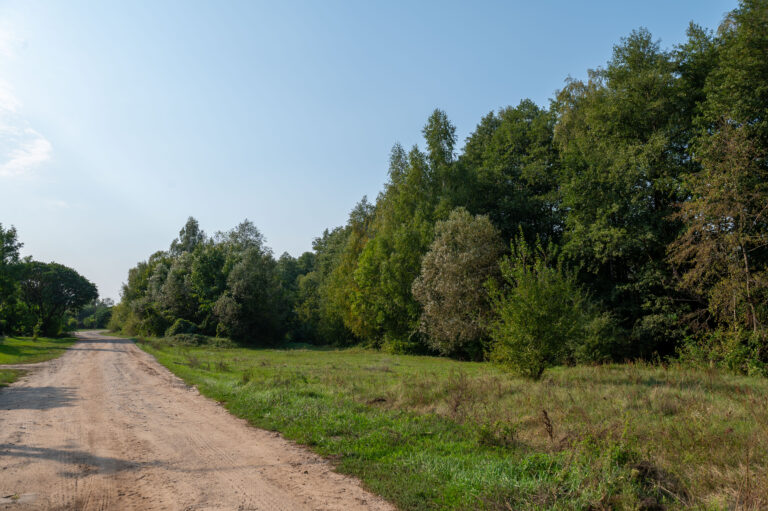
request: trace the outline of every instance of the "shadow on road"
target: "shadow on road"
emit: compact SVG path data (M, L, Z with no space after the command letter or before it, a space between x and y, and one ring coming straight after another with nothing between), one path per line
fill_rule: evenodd
M136 462L110 457L99 456L80 450L73 450L37 447L9 444L0 444L0 458L7 457L25 458L31 460L49 460L69 465L75 465L78 470L61 472L59 475L70 478L79 478L95 472L106 475L124 471L140 469L145 467L158 466L160 462Z
M0 394L0 410L46 410L61 407L72 406L77 399L74 388L68 387L15 387L5 387Z

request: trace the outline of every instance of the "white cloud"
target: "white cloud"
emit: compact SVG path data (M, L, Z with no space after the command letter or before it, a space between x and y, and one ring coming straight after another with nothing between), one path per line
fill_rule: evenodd
M3 154L3 162L0 166L0 177L14 177L27 175L34 169L51 158L52 146L48 140L31 128L23 129L17 136L12 137L15 141L7 154Z
M31 175L35 169L52 158L52 145L41 133L32 128L22 114L22 103L15 95L9 83L0 80L0 178L26 177ZM15 56L16 48L21 46L22 41L11 32L0 27L0 60L11 58Z

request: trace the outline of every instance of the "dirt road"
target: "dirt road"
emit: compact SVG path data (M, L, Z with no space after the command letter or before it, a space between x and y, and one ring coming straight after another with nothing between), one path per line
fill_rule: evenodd
M356 480L337 474L322 459L270 432L255 429L228 414L222 407L189 388L130 341L83 332L78 343L58 359L38 365L22 380L0 392L0 509L93 510L322 510L392 509L387 503L363 490Z

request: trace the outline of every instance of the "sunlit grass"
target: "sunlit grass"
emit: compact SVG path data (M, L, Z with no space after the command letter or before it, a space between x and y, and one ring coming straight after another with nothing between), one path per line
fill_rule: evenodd
M8 369L0 369L0 388L7 386L14 382L24 374L24 371Z
M153 343L143 346L174 372L258 427L276 430L332 459L340 471L360 477L368 487L405 509L679 509L760 509L768 506L768 382L763 379L732 376L715 371L699 371L677 366L622 365L564 368L549 371L541 381L533 382L512 377L485 363L463 363L441 358L390 355L357 349L333 351L182 348Z
M45 361L59 356L77 340L74 338L41 338L36 339L25 337L6 337L0 339L0 364L9 364L32 363Z

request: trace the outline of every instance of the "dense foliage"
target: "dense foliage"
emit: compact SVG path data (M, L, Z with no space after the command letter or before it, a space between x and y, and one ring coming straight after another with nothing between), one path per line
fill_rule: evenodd
M346 225L325 231L313 244L313 250L296 259L286 254L276 260L250 222L209 239L192 218L171 246L130 271L112 326L134 333L162 335L181 318L187 330L262 344L286 339L341 345L360 343L396 352L437 353L464 358L491 356L534 377L549 365L576 361L670 357L680 353L692 361L724 363L739 371L762 372L768 362L768 159L768 1L743 0L715 33L691 23L685 43L666 50L643 28L617 43L606 66L589 72L586 80L569 80L546 109L527 100L484 116L459 152L455 131L445 112L436 109L423 128L425 148L393 146L387 183L373 204L364 199L353 209Z
M77 315L81 308L97 299L98 293L95 285L70 268L54 262L48 263L34 261L30 258L19 259L19 250L22 246L18 239L15 228L4 229L0 223L0 335L9 334L57 336L65 331L69 326L67 320L73 315Z
M208 237L193 217L189 219L167 251L157 252L129 272L128 281L123 287L122 301L114 308L110 325L133 334L155 336L197 333L227 337L240 341L268 344L281 340L293 323L291 303L298 277L303 274L300 263L286 254L276 261L258 229L249 221L244 221L233 230Z

